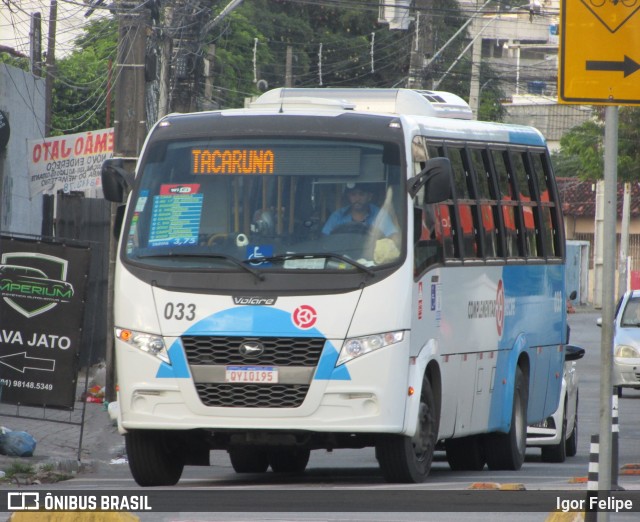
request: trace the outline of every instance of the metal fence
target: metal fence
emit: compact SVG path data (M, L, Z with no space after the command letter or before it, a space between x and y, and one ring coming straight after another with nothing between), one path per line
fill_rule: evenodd
M640 234L629 235L629 243L627 255L630 257L630 269L635 271L640 269ZM589 251L590 255L589 268L594 268L594 234L590 233L577 233L573 239L584 241L588 241L590 246ZM620 234L617 234L616 241L616 251L619 252L620 244Z

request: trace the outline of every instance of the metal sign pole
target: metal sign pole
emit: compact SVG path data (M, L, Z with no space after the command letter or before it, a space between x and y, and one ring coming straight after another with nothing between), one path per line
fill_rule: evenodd
M611 490L611 460L612 437L611 431L612 417L612 354L613 350L615 294L614 290L615 282L616 234L617 208L617 163L618 141L618 106L606 106L605 133L604 176L605 180L604 209L604 231L603 238L604 246L603 291L601 353L600 412L600 432L599 440L600 448L599 477L598 488L601 492ZM597 518L598 522L607 522L609 517L607 512L600 511Z

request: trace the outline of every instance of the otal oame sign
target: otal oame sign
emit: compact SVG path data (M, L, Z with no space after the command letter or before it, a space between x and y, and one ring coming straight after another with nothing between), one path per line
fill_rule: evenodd
M85 191L101 188L101 168L103 161L113 156L114 140L114 132L113 128L28 141L28 171L31 197L38 194L55 194L60 190L66 193L73 191Z
M640 0L562 0L561 6L559 80L558 98L560 103L579 103L609 105L633 105L640 104Z

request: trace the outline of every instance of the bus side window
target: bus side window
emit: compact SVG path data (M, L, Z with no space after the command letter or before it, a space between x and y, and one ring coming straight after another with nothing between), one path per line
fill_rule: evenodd
M538 238L539 222L537 205L531 179L528 175L524 162L527 155L526 152L512 151L510 157L518 192L518 198L523 215L525 254L528 257L538 257Z
M506 151L492 150L492 154L500 193L500 204L504 226L505 252L503 252L503 257L515 257L519 256L518 241L518 233L516 215L516 204L506 164Z
M498 210L496 198L494 194L495 190L492 186L490 175L491 169L487 150L483 149L471 148L470 154L474 172L475 172L477 205L480 211L480 229L482 232L484 248L484 256L495 258L498 254L498 235L497 231L498 215Z
M432 205L435 224L435 239L441 243L443 258L452 259L456 258L456 249L455 244L457 237L454 224L450 210L453 208L453 201L450 200ZM428 158L437 157L446 157L442 144L427 143Z
M532 173L535 177L537 181L539 196L539 205L541 217L541 224L540 226L542 237L541 241L545 256L559 256L559 252L555 247L558 241L556 232L555 207L555 203L552 199L551 189L548 185L548 172L545 168L545 155L542 153L533 153L530 155L532 168Z
M478 235L477 217L475 214L475 206L476 202L472 199L472 195L470 190L469 169L465 163L464 159L465 155L465 148L447 146L447 154L451 162L454 178L454 200L456 204L452 209L457 225L456 230L461 240L460 251L460 258L478 258L480 250L477 243Z

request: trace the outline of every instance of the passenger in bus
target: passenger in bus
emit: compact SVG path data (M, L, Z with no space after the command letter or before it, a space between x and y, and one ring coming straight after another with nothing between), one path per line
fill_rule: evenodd
M387 212L372 203L373 191L369 185L351 183L346 186L346 194L349 204L333 212L327 220L322 230L323 234L328 235L341 232L356 232L367 233L371 227L375 227L383 237L395 239L399 232L393 221Z

